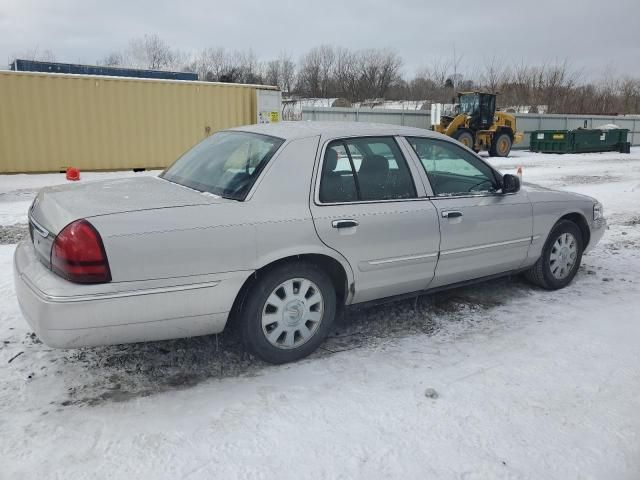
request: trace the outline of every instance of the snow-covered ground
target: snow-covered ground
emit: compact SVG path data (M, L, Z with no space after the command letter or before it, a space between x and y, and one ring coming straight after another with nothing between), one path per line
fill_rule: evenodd
M22 319L14 295L11 274L12 245L0 245L0 479L163 478L269 478L563 479L640 479L640 167L640 147L630 154L543 155L520 152L494 163L506 173L523 165L524 180L595 196L602 201L611 226L600 245L586 257L575 281L563 291L547 292L530 286L520 279L507 279L380 307L359 310L338 324L323 349L308 360L279 367L267 366L244 356L236 340L230 335L73 351L53 351L39 342ZM25 211L37 187L64 181L62 176L0 176L0 226L25 223ZM87 174L83 179L103 177L113 174Z

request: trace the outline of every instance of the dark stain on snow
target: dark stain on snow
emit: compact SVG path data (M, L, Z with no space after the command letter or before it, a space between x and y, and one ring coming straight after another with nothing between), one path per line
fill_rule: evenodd
M608 175L569 175L569 176L560 177L559 181L565 184L572 184L570 185L579 184L592 184L603 183L616 182L624 180L623 177Z
M58 404L64 406L96 406L108 402L123 402L172 390L188 389L204 381L233 377L253 377L266 368L287 368L270 366L254 358L246 352L236 332L232 329L221 334L184 339L72 350L63 353L64 368L77 383L67 391L68 397ZM331 335L311 358L322 358L344 351L373 346L417 334L433 335L445 321L468 321L471 313L501 305L514 296L531 294L531 289L519 279L500 279L475 286L457 289L378 306L356 308L337 318Z

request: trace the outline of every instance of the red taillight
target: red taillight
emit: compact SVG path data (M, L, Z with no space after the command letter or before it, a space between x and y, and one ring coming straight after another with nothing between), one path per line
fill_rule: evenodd
M102 283L111 281L111 275L104 247L100 235L87 220L78 220L66 226L55 238L51 252L51 262L52 270L61 276L71 281L79 283Z

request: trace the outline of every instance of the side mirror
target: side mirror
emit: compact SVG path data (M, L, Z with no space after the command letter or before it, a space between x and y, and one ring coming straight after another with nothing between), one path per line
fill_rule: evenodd
M520 189L520 179L518 176L510 174L505 174L502 179L502 194L512 193L517 193Z

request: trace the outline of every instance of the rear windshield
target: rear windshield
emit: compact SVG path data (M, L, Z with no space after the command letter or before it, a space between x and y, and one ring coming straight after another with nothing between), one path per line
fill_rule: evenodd
M285 140L277 138L246 132L219 132L206 139L187 152L163 172L160 177L172 182L203 192L208 192L219 196L243 201L261 171Z

